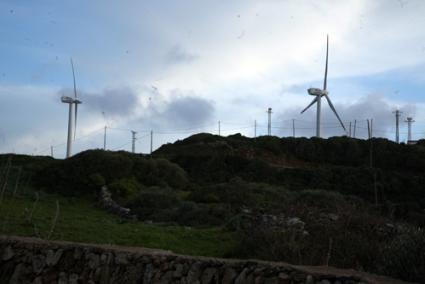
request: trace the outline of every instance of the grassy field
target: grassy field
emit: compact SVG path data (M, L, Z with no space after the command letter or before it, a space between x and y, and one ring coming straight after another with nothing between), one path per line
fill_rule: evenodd
M182 254L222 257L232 250L236 243L236 236L219 228L197 228L152 224L147 224L139 222L123 222L123 220L100 209L84 198L71 198L39 192L37 199L35 192L28 190L25 194L13 197L9 195L5 197L0 206L0 234L7 235L28 236L46 238L50 235L50 239L92 243L109 244L155 248L167 250ZM59 207L58 216L56 201L58 201ZM57 222L54 221L57 214Z

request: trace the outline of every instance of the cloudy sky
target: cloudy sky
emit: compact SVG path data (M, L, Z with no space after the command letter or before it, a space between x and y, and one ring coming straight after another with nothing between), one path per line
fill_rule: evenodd
M425 0L354 0L350 1L276 0L193 1L91 0L47 1L1 0L0 5L0 138L0 152L8 152L49 155L52 145L55 157L64 157L67 130L68 106L60 102L61 95L73 96L70 57L74 60L78 95L83 102L80 106L74 151L103 147L103 128L107 125L107 149L131 149L131 130L137 131L137 152L149 152L149 132L153 130L154 148L201 131L217 133L220 120L222 134L241 133L248 136L254 136L254 120L258 121L257 135L267 132L267 108L272 106L272 134L282 136L292 135L292 122L294 118L297 136L314 136L315 107L300 115L300 111L313 100L305 90L310 87L322 87L327 33L330 39L328 87L331 99L345 124L357 122L357 137L366 137L366 119L373 118L374 135L395 139L395 108L402 110L400 140L406 140L406 116L414 116L413 139L425 137L425 16ZM345 134L324 101L322 132L325 137Z

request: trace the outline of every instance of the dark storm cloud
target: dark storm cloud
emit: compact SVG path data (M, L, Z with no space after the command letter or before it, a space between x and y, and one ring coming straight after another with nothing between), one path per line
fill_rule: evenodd
M168 103L163 113L163 119L167 121L167 124L178 126L184 126L199 125L208 122L213 116L214 111L214 107L212 103L204 99L198 97L190 96L182 96L175 98Z
M94 110L99 110L97 111L104 112L110 116L120 116L124 117L130 115L134 110L138 102L138 96L136 92L132 89L128 87L123 87L117 88L106 89L99 93L83 93L77 97L83 101L84 105ZM61 95L73 96L72 90L67 89L60 92Z
M357 125L356 136L360 138L365 138L367 134L367 119L373 119L374 136L388 137L392 140L395 126L395 116L393 112L397 109L403 112L400 121L400 127L404 127L403 122L407 116L414 115L416 110L415 106L411 104L407 104L399 106L389 102L381 95L368 95L354 103L349 105L334 103L336 109L348 131L350 122L354 125L354 121L357 120ZM316 104L309 109L300 116L300 112L305 106L293 108L281 114L277 115L277 120L283 121L291 117L296 119L296 136L311 136L315 135ZM324 137L341 135L345 135L337 119L331 110L325 99L322 99L322 133ZM286 129L278 130L279 134L286 136L292 134L292 121L287 121Z
M167 96L162 95L157 89L151 89L144 94L149 102L142 108L138 109L139 117L131 123L139 125L144 125L144 128L148 127L153 129L170 130L183 129L201 126L209 122L213 119L215 110L214 104L212 101L202 98L191 92L183 92L179 90L174 90Z
M188 63L193 61L197 59L199 55L193 54L191 53L179 45L174 45L167 53L165 57L165 58L168 63Z

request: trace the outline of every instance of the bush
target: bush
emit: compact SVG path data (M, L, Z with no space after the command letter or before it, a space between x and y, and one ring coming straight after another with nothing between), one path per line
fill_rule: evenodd
M134 177L132 178L126 178L118 180L115 181L108 185L108 189L112 194L114 199L116 197L125 198L130 198L134 196L140 191L141 187L141 186Z
M56 160L45 167L38 171L34 179L36 186L44 188L50 191L54 191L69 195L85 193L96 193L99 189L101 185L108 184L112 186L118 195L123 196L137 190L135 189L138 185L170 187L177 189L181 189L187 186L188 180L185 171L175 164L163 159L153 159L125 152L115 152L99 150L90 150L78 154L68 159L62 160Z
M150 188L150 191L143 191L138 193L134 198L130 199L126 205L128 207L142 220L146 220L148 219L156 221L159 219L155 217L163 210L175 208L178 207L180 202L177 196L170 191L162 190L160 189Z
M89 175L89 184L96 188L99 188L106 184L105 178L99 173L94 173Z
M222 225L226 219L230 217L230 209L224 205L216 204L209 205L203 204L198 204L191 202L182 202L176 212L176 222L182 225L195 226L215 226Z
M381 265L379 273L382 273L393 277L409 281L422 282L425 278L425 234L424 229L406 228L403 232L387 242L381 247L380 260Z

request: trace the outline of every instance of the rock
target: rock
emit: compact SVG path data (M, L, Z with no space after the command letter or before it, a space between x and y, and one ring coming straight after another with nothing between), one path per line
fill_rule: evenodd
M67 283L72 284L78 284L78 282L79 276L76 274L72 274L70 275L69 276L69 282Z
M247 283L251 284L254 284L254 276L252 273L250 274L246 277L246 283L249 284Z
M48 271L44 273L43 274L43 283L57 283L58 279L58 276L56 272L52 271Z
M328 213L328 218L333 221L335 221L339 220L339 216L335 214L331 213L329 215Z
M136 216L131 215L130 213L130 209L128 208L122 207L116 202L112 199L111 194L106 186L102 186L101 189L100 193L99 202L100 206L108 211L121 217L127 219L136 219Z
M99 283L103 284L107 284L110 283L110 270L109 265L104 265L104 266L100 268L99 277Z
M278 278L281 279L285 280L290 279L290 276L288 274L284 272L280 272L278 275Z
M33 284L43 284L42 277L40 276L38 277L36 277L33 282Z
M2 259L3 261L7 261L14 257L15 254L11 246L9 246L11 245L7 246L3 252Z
M174 272L173 273L173 277L176 278L181 278L183 275L184 266L181 264L176 264L175 267L176 268Z
M273 278L269 278L265 279L264 284L279 284L280 282L278 278L276 277L271 277Z
M59 261L63 253L63 251L64 250L60 249L55 252L52 250L48 250L46 258L46 264L49 266L55 266Z
M314 280L313 276L309 275L306 277L305 284L314 284L315 283Z
M83 254L83 252L81 248L77 247L74 250L74 259L77 260L81 259L81 258Z
M199 279L201 274L201 266L200 262L194 262L188 272L188 274L186 278L186 281L189 283L200 283Z
M237 284L242 284L246 283L246 279L248 271L247 267L246 269L245 267L243 270L236 279L234 283Z
M34 273L38 275L39 274L42 272L46 264L45 257L42 255L36 255L34 258L33 256L32 265Z
M115 257L115 263L119 265L127 265L128 263L128 257L126 253L117 253Z
M295 217L287 219L286 223L288 227L294 227L300 229L304 229L305 224L301 219L297 217Z
M160 279L160 283L163 284L167 284L172 282L173 276L173 271L167 271L165 274L164 273Z
M58 284L68 284L68 278L66 273L65 272L61 272L59 273Z
M17 265L10 279L9 284L15 284L28 283L29 281L29 279L27 279L27 275L29 272L28 268L23 264L21 263Z
M292 280L293 280L297 282L303 282L307 281L306 276L305 274L300 272L294 271L293 271L290 276ZM308 276L311 276L312 280L314 280L312 276L310 275ZM311 282L314 283L314 282L315 281Z
M261 276L257 276L254 281L254 284L263 284L264 282L264 278Z
M214 268L208 268L206 269L205 269L202 275L201 282L203 284L217 283L219 282L217 270Z
M127 270L125 274L126 277L125 282L126 283L131 284L142 283L143 276L143 272L144 266L142 263L138 262L131 265L126 266Z
M226 268L224 272L223 278L222 279L222 283L225 284L229 284L233 283L233 281L238 275L234 269L230 268Z
M280 272L278 275L279 284L290 284L292 282L289 275L288 274L284 272Z
M155 272L154 267L152 264L147 264L144 271L143 282L144 283L151 283L151 280L154 275Z
M86 257L86 258L88 261L88 263L87 264L90 269L96 269L100 264L100 259L99 255L93 253L89 253Z

